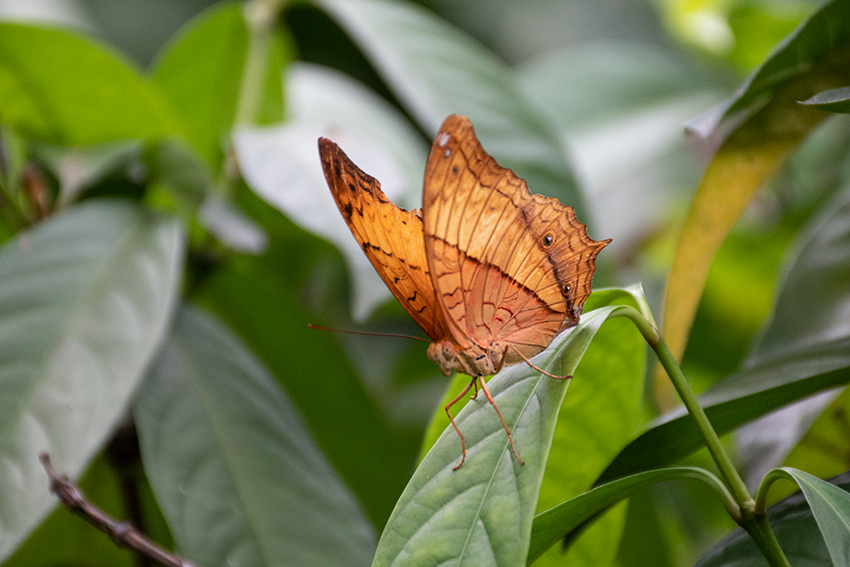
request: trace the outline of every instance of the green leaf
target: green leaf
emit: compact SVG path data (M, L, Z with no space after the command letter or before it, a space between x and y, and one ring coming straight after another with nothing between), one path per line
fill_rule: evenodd
M850 184L823 207L822 212L810 221L804 232L798 237L794 253L787 261L771 315L761 334L744 362L745 367L759 364L840 338L850 336L846 322L850 314L850 287L846 286L850 278Z
M825 343L798 353L741 371L726 378L699 399L716 432L722 435L753 419L806 396L850 381L850 337ZM689 415L685 415L654 427L636 439L623 450L596 481L597 485L640 471L661 467L674 463L704 446L702 438Z
M610 462L641 430L643 423L643 397L646 351L646 343L632 322L623 317L617 317L606 322L599 330L581 360L560 410L537 507L537 512L553 507L587 490ZM554 549L536 562L539 567L568 564L575 567L612 564L618 548L610 543L617 540L622 529L626 510L622 508L605 515L573 544L565 559L561 549Z
M809 81L809 91L819 85L811 79L818 78L837 80L844 76L843 65L849 55L841 51L850 41L850 3L846 0L833 0L825 3L782 42L757 70L753 72L731 100L723 116L727 117L734 113L751 105L756 105L765 97L774 96L793 82L802 79ZM815 77L809 76L814 69Z
M189 142L211 167L217 170L223 156L222 147L233 125L239 101L242 75L248 48L249 37L243 12L245 5L227 2L215 6L200 14L180 30L173 41L161 55L154 68L151 78L171 104ZM281 73L283 55L278 48L279 43L273 43L267 82L272 89L264 94L277 110L275 115L267 117L281 120L283 104Z
M241 6L233 3L224 3L212 7L195 17L178 32L160 55L152 70L151 78L173 107L175 115L182 124L185 135L190 144L212 167L216 167L222 156L221 143L233 123L239 94L240 80L247 50L248 36Z
M419 466L397 504L380 540L373 565L414 565L423 567L446 564L519 565L525 561L532 521L560 406L569 382L544 376L525 365L514 365L490 379L488 388L512 432L515 445L526 465L520 466L515 459L501 422L483 394L459 411L455 420L466 438L467 455L465 464L458 470L452 470L460 461L460 442L454 429L449 426ZM607 307L584 315L579 325L564 333L543 353L535 358L535 363L559 375L572 374L594 334L617 307Z
M719 247L739 217L743 214L756 191L773 175L803 140L828 114L797 102L827 88L846 86L846 70L850 60L850 51L842 48L850 41L850 1L838 0L827 4L802 25L740 89L737 95L699 129L706 135L714 129L717 121L734 111L747 109L750 113L725 136L719 149L707 168L693 201L677 245L665 299L663 329L673 356L680 357L683 352L709 269ZM661 394L661 404L670 404L671 393Z
M829 509L833 500L841 502L840 507L846 511L849 496L846 491L850 488L850 473L844 473L826 482L794 469L782 468L778 473L805 486L803 492L797 492L767 508L767 517L774 532L790 563L796 567L809 566L847 565L846 558L844 564L832 556L819 529L820 519L814 510L824 505ZM733 567L766 566L766 562L751 538L743 529L737 528L706 552L697 563L697 567ZM837 539L847 540L846 520L834 524L830 521L829 531L838 528ZM806 502L811 493L813 499ZM843 547L845 554L847 547L846 542Z
M381 0L316 0L317 4L330 14L360 47L399 99L428 134L435 134L443 120L452 112L470 117L485 149L504 166L513 170L526 181L533 192L557 197L578 210L580 219L587 217L570 170L565 161L565 151L545 120L536 113L534 106L517 87L518 78L505 64L483 46L423 8L410 2Z
M837 567L850 567L850 493L842 489L803 471L787 467L779 469L797 483L805 496L829 551L833 564Z
M528 556L528 565L536 561L544 551L557 543L577 529L640 489L662 482L681 479L699 480L708 484L718 491L725 492L723 485L716 477L702 469L690 467L680 467L650 471L623 478L590 490L536 516L533 523L531 541Z
M169 340L138 397L135 408L145 469L181 552L199 565L271 565L285 563L299 566L368 565L375 546L373 528L354 497L317 446L300 415L269 374L240 341L214 320L188 307L180 312Z
M570 392L561 406L536 510L550 508L585 491L610 461L637 433L641 425L643 378L645 370L645 342L631 323L623 318L614 318L599 329L576 370ZM616 546L603 544L616 538L624 518L615 513L608 515L581 538L567 560L572 565L609 563L617 552ZM456 375L449 389L433 415L422 450L423 454L434 444L448 423L443 407L459 393L469 381L468 376ZM587 308L633 303L633 293L643 296L640 290L609 289L594 291L586 304ZM538 565L560 564L566 561L559 549L538 560Z
M810 105L824 111L836 113L850 113L850 87L840 87L842 88L832 89L818 93L805 101L801 101L801 104Z
M122 416L135 387L164 334L180 282L183 246L180 224L151 215L134 204L119 202L90 202L51 218L0 248L0 390L0 461L6 463L0 471L0 558L6 557L57 502L47 489L46 476L38 460L38 453L49 450L56 469L74 478L82 472Z
M215 312L246 341L274 374L300 411L321 448L346 482L357 494L375 525L383 525L410 474L415 447L401 446L390 423L364 385L332 334L307 328L312 319L303 312L281 266L291 266L295 246L304 254L304 243L288 241L282 244L273 237L269 252L262 258L245 260L207 280L197 296L198 301Z
M103 47L65 31L2 22L0 26L0 106L3 110L2 120L19 131L22 135L42 141L67 145L82 145L131 138L151 139L174 133L175 128L163 102L131 65Z

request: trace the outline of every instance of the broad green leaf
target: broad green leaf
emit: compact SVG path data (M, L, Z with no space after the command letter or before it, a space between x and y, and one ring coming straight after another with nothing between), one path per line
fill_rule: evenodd
M491 52L473 39L418 5L404 1L372 0L314 0L318 5L331 15L359 46L401 102L429 135L435 134L443 120L451 113L466 115L471 119L484 148L504 166L513 170L527 182L532 192L557 197L578 210L580 219L587 216L564 156L564 150L558 138L518 88L516 75Z
M180 312L170 338L139 394L135 410L145 468L181 553L199 565L298 565L367 565L374 551L375 537L367 516L316 444L297 410L261 364L236 337L212 319L188 307Z
M82 145L131 138L152 139L177 132L164 103L131 65L103 47L65 31L2 22L0 26L0 105L3 109L2 120L26 136L41 141L67 145Z
M788 466L801 469L821 478L828 478L848 469L847 461L840 450L834 450L833 447L841 446L847 436L845 415L850 414L850 390L845 388L837 396L833 395L834 400L817 415L810 416L809 426L795 441L793 448L781 454L781 458L762 464L762 469L778 462L778 466ZM770 469L760 471L761 473L755 480L759 481ZM771 501L777 500L782 494L772 494Z
M757 102L764 97L773 95L786 88L789 81L806 77L812 69L822 64L840 67L848 55L840 52L850 41L850 3L845 0L833 0L825 3L793 32L779 44L775 50L747 80L731 100L731 104L725 112L726 117ZM832 73L843 74L839 68L833 68ZM826 78L821 71L814 78Z
M465 464L459 470L452 470L460 461L460 443L455 429L449 426L422 462L399 500L381 537L373 565L414 565L421 567L450 563L458 565L520 565L526 560L531 524L560 406L569 382L546 377L524 365L515 365L499 373L489 381L488 388L512 432L515 445L525 465L519 465L512 454L507 436L494 410L482 393L458 413L455 420L465 437L468 451ZM535 363L558 375L572 374L598 327L618 308L609 306L584 315L579 325L564 333L543 353L535 358Z
M819 501L813 505L808 499L809 494L819 489L808 486L809 493L797 492L769 507L767 511L768 519L773 530L790 563L795 567L823 567L843 564L832 558L819 528L819 522L813 514L814 507L826 503L816 494L812 495ZM697 563L697 567L761 567L768 565L751 538L743 529L737 528L705 553ZM837 497L846 502L848 498L847 490L850 489L850 474L844 473L830 480L829 492L837 491L844 493ZM816 483L823 491L825 482L808 475L792 469L783 469L791 477L790 471L794 471L794 476L799 476L802 484ZM847 535L846 527L843 536L846 542ZM832 527L840 528L840 523ZM843 552L847 550L846 543Z
M818 93L805 101L801 101L801 104L811 105L823 111L837 113L850 113L850 87L840 87L842 88L832 89Z
M239 159L241 171L252 190L298 225L333 244L343 253L353 276L353 307L355 319L361 320L391 296L351 233L338 209L325 180L318 154L318 136L325 136L335 141L360 168L380 181L384 193L399 206L410 209L421 206L422 179L428 147L401 113L363 85L336 71L314 65L294 64L287 70L286 79L288 91L288 120L286 124L267 128L239 128L234 137L234 147Z
M57 502L48 491L45 474L38 460L38 453L49 450L55 467L72 478L79 476L122 416L136 385L165 332L180 281L183 246L180 225L173 220L159 218L128 202L89 202L47 220L0 248L0 388L0 460L5 464L0 470L0 557L6 557Z
M812 220L798 239L797 248L787 262L770 318L744 363L745 367L756 365L839 338L850 336L847 321L850 316L850 263L850 184L824 206L822 212Z
M620 317L608 322L598 331L575 372L569 395L565 399L560 410L537 506L538 510L549 508L585 491L610 461L637 433L641 424L642 396L645 359L645 342L631 322ZM579 539L564 558L562 549L554 549L538 560L538 565L561 564L567 561L571 565L594 565L610 563L617 552L617 547L610 544L622 528L625 510L608 513ZM468 383L469 377L459 375L436 410L429 428L424 449L430 448L448 423L443 407ZM633 302L633 293L643 296L638 290L596 290L586 303L587 308Z
M726 491L721 482L705 470L691 467L678 467L644 472L605 484L573 498L536 516L533 523L531 540L528 557L528 564L535 562L545 551L588 522L640 489L662 482L683 479L699 480L711 485L714 490ZM615 541L611 537L608 542Z
M239 101L242 75L249 45L249 34L243 14L244 4L224 3L208 9L186 25L161 55L152 72L152 80L161 90L171 104L189 142L213 169L218 169L223 155L221 147L234 123ZM268 84L275 89L264 95L276 103L278 120L282 117L283 99L281 89L282 52L274 41L268 55L271 60L268 71Z
M248 35L240 4L221 3L198 15L180 30L159 57L152 70L151 79L171 104L188 140L194 149L214 168L221 159L221 143L233 123L239 94L240 79L247 49Z
M799 239L795 252L787 263L770 318L744 361L745 368L825 342L850 335L845 322L850 315L850 289L845 283L850 280L850 185L823 207L823 211L813 219ZM742 453L747 459L747 469L760 475L778 466L834 395L834 391L804 402L765 418L781 424L760 421L743 430L739 438ZM758 446L760 450L751 450L751 443Z
M850 39L850 2L841 0L827 4L785 41L779 50L756 71L729 105L729 110L740 110L751 104L753 112L727 135L705 172L680 235L671 270L665 301L663 329L669 346L675 356L680 357L684 350L693 319L711 263L720 245L736 221L746 209L756 190L769 179L814 127L829 115L797 102L828 88L846 86L850 52L843 48ZM665 406L672 402L670 391L665 382L658 381L662 391L660 400Z
M850 493L843 489L803 471L788 467L784 467L778 470L798 484L806 498L828 549L833 563L837 567L850 567Z
M606 322L598 331L575 372L569 391L561 407L539 497L537 512L551 508L587 490L610 462L641 431L646 350L646 343L632 322L623 317L617 317ZM569 564L575 567L612 564L618 548L610 542L619 540L627 509L622 508L605 515L573 544L565 557L561 548L554 548L536 562L540 566Z
M824 343L800 352L740 371L723 380L701 397L700 401L717 433L722 435L755 418L814 393L850 382L850 337ZM654 427L630 443L614 460L596 482L597 485L641 471L673 464L704 446L703 441L690 416L685 415Z
M344 480L358 496L375 525L383 525L410 474L415 447L401 446L393 428L354 370L333 334L308 328L307 324L316 321L304 313L283 275L295 252L272 239L270 250L263 258L245 259L207 280L197 294L198 301L215 312L248 343L274 375L302 414L317 442ZM302 243L284 242L295 248Z

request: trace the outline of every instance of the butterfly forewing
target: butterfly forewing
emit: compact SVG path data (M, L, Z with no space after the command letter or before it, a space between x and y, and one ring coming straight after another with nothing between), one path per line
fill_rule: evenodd
M396 298L420 327L435 341L449 336L440 310L428 268L423 239L422 219L418 211L407 211L390 202L381 189L378 181L358 168L334 142L324 138L319 138L319 149L325 177L341 213L375 269Z
M572 209L551 198L531 194L524 181L509 170L501 167L481 147L467 118L451 115L444 123L433 144L426 169L423 208L426 252L438 298L453 336L462 347L474 343L486 348L492 343L510 344L505 363L510 364L521 360L516 351L529 358L544 349L559 332L576 324L589 290L597 253L608 243L592 241Z

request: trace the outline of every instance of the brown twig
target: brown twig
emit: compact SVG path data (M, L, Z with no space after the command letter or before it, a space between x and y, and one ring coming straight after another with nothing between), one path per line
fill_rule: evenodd
M106 534L120 547L131 549L163 567L194 567L193 564L162 548L153 542L129 523L117 521L86 500L81 490L71 482L67 476L58 474L52 466L49 453L41 453L39 457L50 479L50 491L56 495L63 506L73 513L77 514Z

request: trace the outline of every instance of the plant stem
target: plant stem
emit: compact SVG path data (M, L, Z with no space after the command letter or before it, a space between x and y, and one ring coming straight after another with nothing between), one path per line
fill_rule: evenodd
M669 376L676 390L697 426L713 459L727 483L734 498L742 509L742 514L747 509L754 510L755 502L728 456L704 411L698 402L696 396L691 388L663 338L659 336L658 343L650 345L653 349Z
M762 509L756 509L756 503L728 456L710 422L665 341L654 324L634 308L624 306L615 310L614 315L627 317L634 322L639 330L656 354L688 411L694 420L712 457L725 480L738 507L738 510L728 510L733 518L751 536L770 565L774 567L791 567L771 529L766 515Z
M740 523L741 527L746 531L755 542L762 554L771 566L780 567L791 567L775 536L769 524L768 518L765 513L757 514L753 512L750 516Z
M269 63L269 57L275 24L286 0L252 0L244 5L244 13L248 34L248 44L241 78L239 95L234 120L235 127L254 124L257 119L262 100ZM231 194L239 179L239 173L233 148L230 144L225 154L224 163L217 183L225 195Z
M663 338L659 336L659 340L652 347L669 376L676 390L701 433L711 455L729 486L733 496L740 507L740 518L735 518L739 525L751 536L770 565L777 567L791 567L778 543L764 512L757 513L755 501L729 458L705 413Z
M245 15L248 28L248 44L246 58L242 75L239 99L235 119L235 125L241 125L252 124L256 120L264 89L269 59L270 46L274 24L282 6L283 2L279 0L255 0L245 5Z
M756 504L755 511L758 513L763 513L766 509L767 495L772 484L781 479L787 480L796 483L795 479L786 472L781 469L775 469L770 471L763 477L756 496Z

